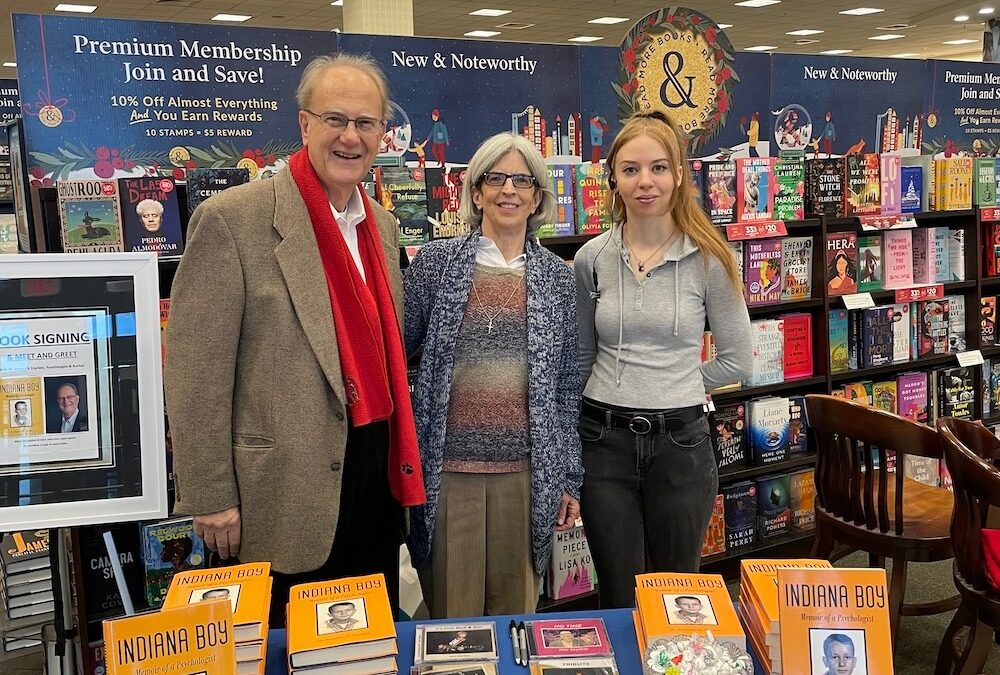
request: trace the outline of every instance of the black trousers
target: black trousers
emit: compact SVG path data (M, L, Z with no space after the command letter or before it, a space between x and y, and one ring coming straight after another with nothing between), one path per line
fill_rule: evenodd
M295 574L272 573L273 578L270 623L272 628L285 626L285 610L291 586L299 584L382 572L385 577L393 616L398 616L399 600L399 549L403 539L403 509L390 492L388 480L388 459L389 431L388 422L379 422L349 430L342 478L339 517L333 544L326 562L317 570ZM309 518L311 514L303 513L302 518Z

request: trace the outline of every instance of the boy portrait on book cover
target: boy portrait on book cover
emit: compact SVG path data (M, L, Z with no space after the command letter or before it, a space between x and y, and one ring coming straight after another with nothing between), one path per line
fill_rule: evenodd
M354 598L349 600L339 601L332 603L321 603L317 605L318 631L319 635L357 630L368 627L367 617L363 598Z
M31 421L30 402L26 400L16 400L11 402L10 426L14 428L21 427L27 427L31 425Z
M204 589L197 589L192 591L187 604L193 604L198 602L222 599L229 599L231 610L235 615L237 608L240 591L240 585L234 585L232 586L219 587Z
M674 625L714 625L718 624L712 605L711 600L707 595L687 595L663 594L663 600L669 624Z
M811 670L812 675L868 675L865 642L865 631L861 629L810 629L810 652L812 665Z

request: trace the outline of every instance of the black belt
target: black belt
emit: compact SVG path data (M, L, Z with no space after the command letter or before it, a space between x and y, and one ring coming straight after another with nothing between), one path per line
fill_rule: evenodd
M696 405L685 408L673 409L663 411L637 412L624 412L608 408L584 399L582 403L582 414L591 419L608 426L626 429L637 435L657 434L667 431L678 431L688 424L699 419L705 414L704 406Z

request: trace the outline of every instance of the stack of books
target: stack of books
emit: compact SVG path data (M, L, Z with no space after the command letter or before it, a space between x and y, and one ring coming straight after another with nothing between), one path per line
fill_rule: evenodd
M732 642L742 650L747 651L746 637L721 574L652 573L636 576L636 609L633 614L640 655L645 655L653 642L660 639L684 636L706 636L710 633L720 643Z
M208 570L202 569L185 571L174 575L163 604L163 609L171 609L218 599L227 600L231 609L232 617L237 675L264 674L272 581L269 562L243 564Z
M47 530L7 533L0 541L0 598L3 606L0 612L0 634L3 638L3 648L0 660L19 655L40 645L42 625L51 620L54 603L49 556L49 535Z
M824 560L802 559L776 560L764 559L743 559L741 563L741 577L738 614L746 630L747 635L764 669L771 675L781 675L781 659L777 570L802 568L827 569L831 568L830 562Z
M395 627L384 575L376 574L297 585L290 589L286 626L289 673L296 675L374 675L397 672L396 657L398 652Z

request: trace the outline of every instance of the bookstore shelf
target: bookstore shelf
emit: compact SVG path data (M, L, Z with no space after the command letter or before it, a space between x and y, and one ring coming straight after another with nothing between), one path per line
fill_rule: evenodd
M831 374L832 382L844 382L848 381L870 379L875 376L912 370L922 370L947 365L958 365L954 353L936 355L898 363L888 364L883 366L843 371Z
M602 233L593 233L591 234L584 234L563 236L545 237L538 239L543 246L558 246L578 244L581 245L587 241L597 236Z
M816 453L810 453L793 457L786 460L760 466L752 466L729 471L720 472L719 478L721 483L731 483L748 480L773 473L788 473L797 469L806 468L814 465L816 460Z
M701 568L730 559L747 556L761 557L766 550L783 546L789 544L809 540L815 536L815 529L803 530L805 531L794 530L782 535L760 539L753 544L732 549L728 549L724 552L701 558Z
M991 346L984 346L979 349L982 355L988 358L1000 354L1000 345L993 345Z
M986 276L981 281L981 285L984 289L987 288L993 288L1000 287L1000 276Z
M976 288L977 283L974 279L970 281L962 281L943 284L945 295L954 294L958 292ZM872 298L878 303L894 303L896 290L894 288L885 290L871 291ZM914 288L920 286L920 284L915 284ZM927 284L928 286L935 284Z
M748 307L750 317L755 318L790 312L795 312L823 306L823 298L807 298L799 300L791 300L773 304L757 305Z
M804 378L788 379L778 383L754 387L736 387L732 389L717 389L710 393L714 401L738 399L748 399L784 391L811 388L820 385L826 385L827 381L826 376L815 376Z

